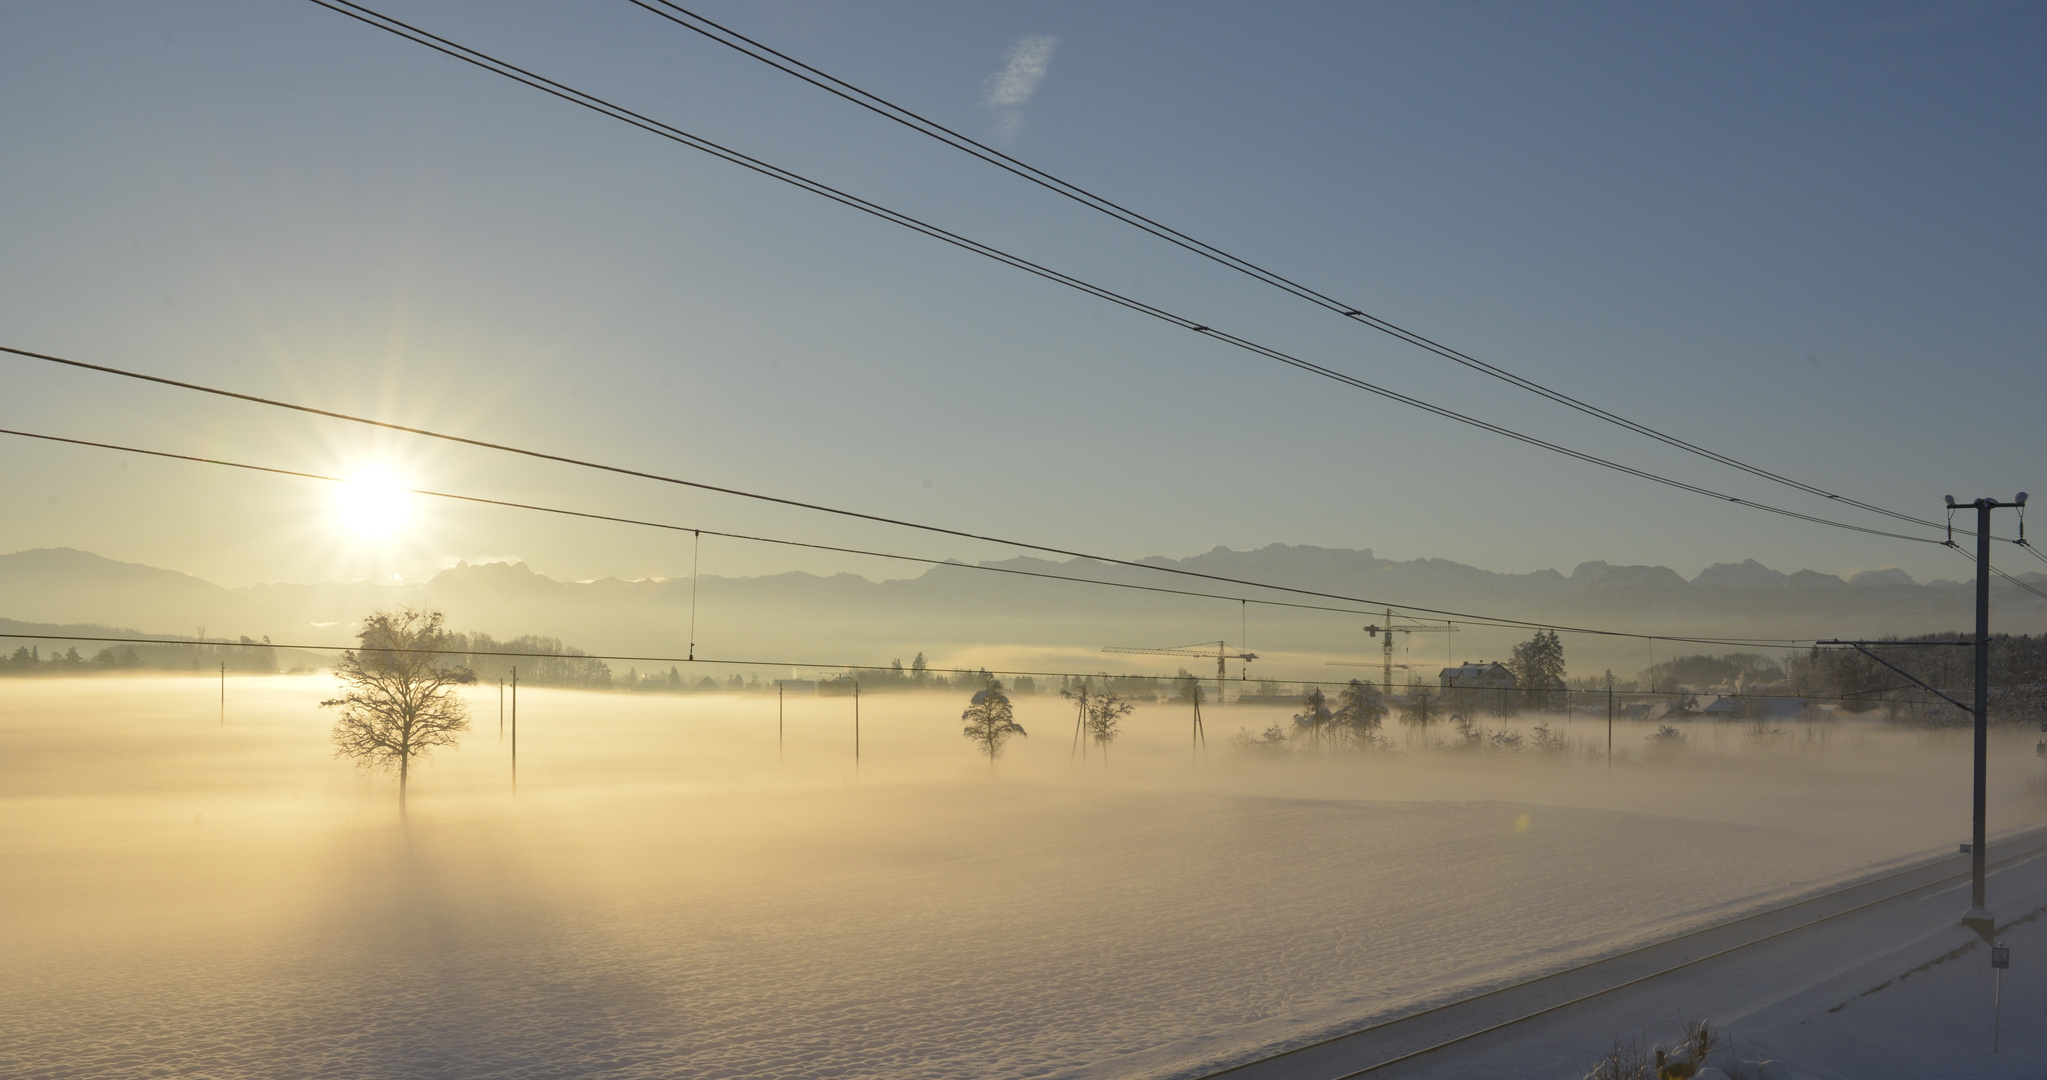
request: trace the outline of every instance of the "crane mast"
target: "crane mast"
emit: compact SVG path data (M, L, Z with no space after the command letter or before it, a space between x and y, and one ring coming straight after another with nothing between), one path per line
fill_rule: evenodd
M1441 625L1419 623L1395 624L1392 608L1387 608L1385 614L1385 622L1363 626L1369 636L1382 639L1382 682L1384 693L1390 701L1393 694L1392 676L1393 662L1393 634L1398 633L1458 632L1458 628L1448 622Z

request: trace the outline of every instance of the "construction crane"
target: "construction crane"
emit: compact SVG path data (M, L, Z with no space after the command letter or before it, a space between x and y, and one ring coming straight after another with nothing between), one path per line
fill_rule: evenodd
M1390 699L1393 693L1392 677L1393 661L1393 635L1397 633L1436 632L1456 632L1460 629L1451 624L1395 623L1392 610L1388 608L1385 614L1385 622L1362 627L1371 637L1382 638L1383 647L1382 656L1384 693Z
M1185 656L1205 658L1213 656L1217 664L1218 705L1224 700L1223 684L1226 677L1226 660L1235 659L1247 664L1257 658L1257 654L1246 651L1229 652L1225 640L1165 648L1123 647L1105 647L1102 651L1107 653Z

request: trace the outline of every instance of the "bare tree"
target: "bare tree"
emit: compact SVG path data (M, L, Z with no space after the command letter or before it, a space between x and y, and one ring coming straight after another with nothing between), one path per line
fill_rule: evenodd
M467 708L452 687L475 682L474 674L442 653L452 644L441 612L402 607L390 612L375 612L365 619L358 634L359 647L344 654L334 669L347 691L342 697L321 702L323 707L340 706L343 711L333 730L338 756L352 759L366 770L396 768L400 782L400 807L404 808L411 761L438 746L453 746L468 727Z
M1013 720L1013 708L999 681L992 681L987 688L974 694L969 707L962 713L965 737L978 742L989 757L992 769L1006 742L1013 734L1028 737L1024 728Z
M1103 692L1094 695L1088 707L1087 730L1092 739L1100 748L1106 765L1109 744L1120 735L1120 719L1133 711L1134 705L1113 693Z

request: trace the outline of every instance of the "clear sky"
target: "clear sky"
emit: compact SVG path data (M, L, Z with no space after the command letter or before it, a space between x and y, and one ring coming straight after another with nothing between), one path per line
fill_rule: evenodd
M1902 567L1922 580L1969 572L1941 549L1788 522L1530 450L1105 305L590 114L297 0L250 2L11 4L0 14L0 343L820 502L1133 557L1296 542L1526 571L1594 559L1698 569L1751 556L1782 570ZM2025 4L712 4L700 10L794 55L1160 219L1439 340L1693 441L1859 498L1935 517L1942 497L2047 490L2041 443L2047 7ZM876 201L1395 389L1633 464L1797 509L1881 524L1597 424L1184 255L616 1L380 2L372 6ZM427 507L386 537L337 531L331 495L309 484L0 439L7 493L0 550L63 545L189 571L226 584L428 572L455 559L518 557L559 578L687 574L689 546L672 538L500 511ZM1007 553L432 444L0 358L0 424L338 474L379 467L426 487L974 560ZM878 567L726 544L705 546L707 573Z

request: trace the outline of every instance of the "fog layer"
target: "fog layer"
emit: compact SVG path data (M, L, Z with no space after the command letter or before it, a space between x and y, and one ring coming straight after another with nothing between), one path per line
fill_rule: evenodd
M403 821L389 778L361 776L331 754L326 677L229 679L224 724L213 679L12 680L0 685L0 964L0 1073L44 1077L157 1076L1143 1076L1173 1074L1718 914L1967 835L1967 737L1835 720L1768 732L1695 721L1685 751L1647 760L1644 728L1622 725L1613 772L1585 751L1604 744L1604 721L1576 720L1566 755L1428 750L1396 731L1381 754L1255 756L1229 749L1230 734L1285 719L1280 708L1208 709L1209 762L1192 765L1185 706L1142 705L1107 754L1072 762L1072 713L1056 696L1017 699L1027 730L993 770L959 732L964 693L864 697L856 777L851 698L788 698L779 756L774 695L669 697L522 691L516 797L494 687L471 691L474 726L462 746L419 764ZM2041 818L2041 768L2029 735L1999 732L1993 771L1993 829Z

